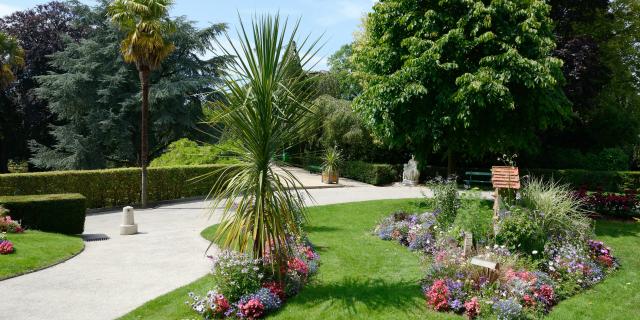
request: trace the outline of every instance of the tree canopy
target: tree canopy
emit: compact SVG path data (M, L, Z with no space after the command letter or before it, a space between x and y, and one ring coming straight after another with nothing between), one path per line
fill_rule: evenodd
M107 18L104 5L87 13L83 20L93 26L94 33L78 43L69 43L66 49L52 55L52 64L58 71L37 78L41 86L37 90L38 97L44 100L60 120L60 124L53 126L52 132L56 142L50 145L34 142L32 146L34 153L32 161L37 167L59 169L84 169L137 164L139 157L139 138L140 86L136 68L125 63L119 51L122 34ZM227 27L223 24L214 24L202 29L196 28L194 23L181 17L172 20L176 30L168 39L175 44L175 49L161 68L151 74L151 82L154 88L150 96L152 109L150 121L150 154L156 155L162 152L171 142L184 137L200 140L209 138L196 130L199 126L204 132L204 125L199 124L203 117L203 102L209 99L212 88L220 79L221 69L230 57L219 55L207 60L200 58L205 53L214 50L212 42Z
M550 8L544 1L507 0L490 2L453 0L437 1L390 0L377 3L366 19L364 32L357 41L353 52L357 75L363 84L364 91L354 102L356 109L375 133L393 145L408 145L418 158L424 160L432 151L445 149L452 153L475 157L487 152L514 150L536 147L536 133L552 126L559 126L569 113L569 104L560 87L564 80L561 72L562 60L551 56L554 48L553 23L549 16Z

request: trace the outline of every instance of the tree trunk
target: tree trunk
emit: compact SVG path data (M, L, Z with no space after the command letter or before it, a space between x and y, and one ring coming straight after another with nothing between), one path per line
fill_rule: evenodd
M140 163L141 169L141 205L144 209L148 204L148 180L147 173L148 151L148 131L149 109L149 103L148 99L149 93L149 77L150 71L147 69L143 69L139 71L139 75L141 83L142 91L141 125Z
M4 138L3 139L2 134L0 131L0 173L7 173L8 171L8 157L7 153L6 142Z
M453 153L451 148L449 148L447 152L447 156L448 160L447 165L447 175L450 176L454 174L455 174L455 164L453 156Z

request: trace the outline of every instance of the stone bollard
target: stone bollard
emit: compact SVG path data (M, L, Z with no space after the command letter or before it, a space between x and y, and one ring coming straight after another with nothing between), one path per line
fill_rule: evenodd
M120 234L123 235L132 235L137 233L138 231L137 224L134 223L134 211L133 207L129 206L123 208L123 216L122 223L120 227Z

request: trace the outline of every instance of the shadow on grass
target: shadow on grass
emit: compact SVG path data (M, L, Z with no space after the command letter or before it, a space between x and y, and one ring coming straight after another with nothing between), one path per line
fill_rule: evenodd
M625 221L601 220L596 220L595 223L596 227L595 232L597 236L606 236L615 238L619 237L640 236L640 223L633 221L629 222Z
M340 228L328 226L314 225L308 225L304 227L304 228L306 232L314 232L312 233L319 232L334 232L342 229L340 229Z
M351 314L358 314L358 307L364 306L367 310L396 309L400 312L413 309L422 305L422 301L420 298L420 287L417 283L408 281L392 282L377 278L371 279L366 279L351 277L345 277L339 282L315 284L305 289L300 295L293 299L287 303L294 304L315 306L327 302L331 306L338 304L337 309L342 309Z

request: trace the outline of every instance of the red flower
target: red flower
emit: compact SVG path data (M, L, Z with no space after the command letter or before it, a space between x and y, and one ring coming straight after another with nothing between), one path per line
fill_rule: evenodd
M609 255L601 255L603 256L598 256L598 261L603 264L607 266L608 267L612 267L613 265L613 260L611 256Z
M316 259L316 254L311 247L307 246L306 246L304 250L304 252L306 256L307 259L311 261L315 259Z
M240 311L246 318L251 320L260 318L264 313L264 305L258 299L254 298L248 301L248 302L244 304L240 304L239 307Z
M270 281L272 282L267 282L263 284L263 287L268 289L275 295L276 295L283 301L285 300L286 296L283 285L281 283L274 281Z
M535 307L536 303L535 298L529 295L530 294L525 294L523 297L523 299L525 303L526 306L531 307Z
M296 257L288 261L287 265L288 265L289 270L293 270L296 272L305 276L308 274L308 267L305 262L301 260L302 259Z
M440 279L435 281L431 287L429 288L425 294L427 299L427 304L431 305L435 311L446 311L448 308L448 302L447 300L449 292L448 293L448 288L444 280Z
M0 242L0 254L4 255L9 254L14 252L14 248L12 242L6 240Z
M230 308L230 304L229 301L221 294L219 294L214 297L214 302L216 306L215 313L215 314L220 315L224 315L225 312Z

